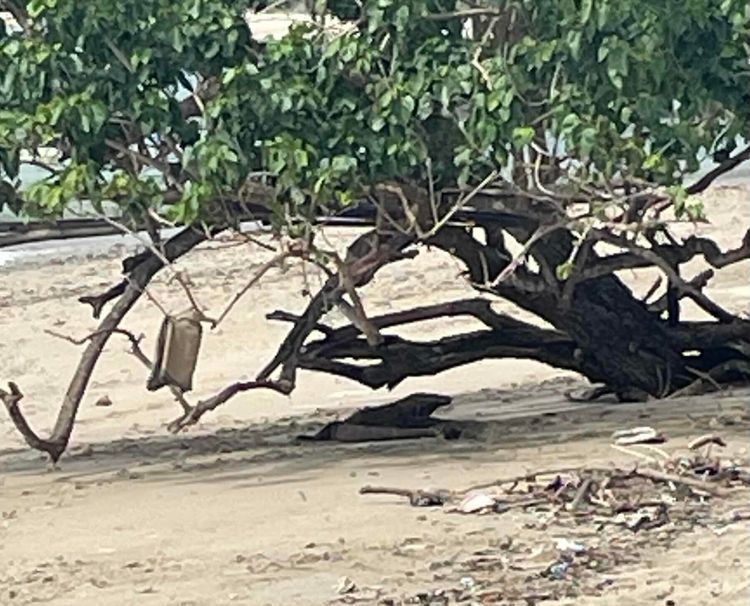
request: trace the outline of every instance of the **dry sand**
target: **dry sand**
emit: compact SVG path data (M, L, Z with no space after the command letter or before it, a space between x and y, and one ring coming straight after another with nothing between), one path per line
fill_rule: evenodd
M145 391L146 370L127 352L127 342L111 339L83 403L70 451L56 471L47 471L44 458L27 449L2 410L0 420L0 604L119 605L327 604L337 599L370 603L395 603L420 593L489 581L508 592L568 595L544 604L746 604L750 598L750 536L745 522L719 529L714 523L690 528L680 525L638 534L544 521L522 511L486 516L466 516L412 507L395 497L359 496L362 484L457 488L529 471L600 463L631 464L635 459L610 447L612 429L649 424L669 434L664 448L672 453L711 427L728 441L727 454L748 456L748 390L634 405L572 404L562 393L582 383L578 377L527 361L509 360L478 363L433 377L409 380L392 392L373 392L347 381L304 371L291 398L259 391L240 395L183 435L170 436L163 427L180 412L167 393ZM49 430L80 351L76 346L44 333L45 328L80 338L95 328L88 309L76 302L78 296L104 289L118 279L120 250L89 258L76 256L42 264L33 260L4 268L0 285L0 379L17 381L26 395L22 407L34 427L43 434ZM300 312L305 276L292 264L286 273L275 270L244 298L221 328L206 335L196 378L194 401L256 371L271 357L288 326L265 321L264 314L278 308ZM476 422L475 440L432 440L358 445L294 444L293 437L362 405L385 402L418 390L454 395L454 404L442 416ZM455 277L461 268L448 257L423 255L387 268L363 292L368 313L380 313L426 303L476 295ZM266 256L254 250L212 243L191 255L187 266L199 300L216 314ZM722 247L736 246L750 221L747 189L715 188L705 199L712 225L700 229L715 236ZM539 575L556 557L555 538L575 538L602 554L600 567L553 582ZM748 310L748 262L721 271L707 291L730 310ZM161 316L145 298L125 321L125 328L147 334L146 349L151 350ZM184 298L164 273L153 287L154 296L172 312L186 307ZM472 326L471 322L453 320L411 328L412 336L433 337ZM744 494L713 504L710 519L719 520L748 497ZM351 579L359 591L339 596L335 588L343 576ZM645 292L654 274L625 275ZM341 248L347 239L339 232L328 232L333 243ZM109 408L93 406L105 394L114 402ZM516 310L500 302L497 309L521 316Z

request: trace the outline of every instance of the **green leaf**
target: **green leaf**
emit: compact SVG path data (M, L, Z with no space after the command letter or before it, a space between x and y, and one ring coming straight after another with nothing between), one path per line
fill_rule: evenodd
M535 133L534 128L530 126L515 127L512 132L512 143L517 148L521 148L531 143L533 140Z
M593 0L581 0L580 19L581 23L585 25L589 20L591 16L592 12L593 4Z

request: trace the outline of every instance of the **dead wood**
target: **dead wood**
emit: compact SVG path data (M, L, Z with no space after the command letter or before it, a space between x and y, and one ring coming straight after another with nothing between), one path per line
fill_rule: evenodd
M584 479L578 488L573 499L570 503L569 507L571 511L577 511L581 509L588 497L589 493L592 489L595 481L589 477Z
M681 475L650 468L639 468L632 472L636 475L656 481L683 485L715 496L725 496L729 493L720 487L714 485L702 480Z
M701 436L693 440L688 444L688 448L692 450L696 450L704 446L711 444L717 445L721 447L726 447L727 445L721 436L714 434L706 434L708 435Z
M57 461L66 449L70 438L80 404L95 366L108 340L125 316L140 297L145 287L153 277L163 266L163 262L155 256L150 256L133 270L127 287L110 312L101 322L94 335L87 339L87 344L65 395L54 426L49 438L41 438L30 428L18 405L24 395L14 383L9 384L9 392L0 392L2 398L17 429L32 448L48 453L53 462ZM166 258L171 261L182 256L206 239L207 235L203 232L192 228L186 228L167 242L164 249Z
M341 278L338 274L327 280L324 286L313 298L300 318L288 334L274 357L257 375L257 381L266 381L277 368L281 366L280 381L294 385L300 352L304 342L319 322L320 318L331 309L341 298L346 290ZM406 257L402 251L411 241L410 237L399 234L392 234L370 231L356 239L349 248L344 262L348 270L352 285L356 288L368 283L381 267L392 262Z
M256 389L270 389L287 396L292 390L292 385L283 381L263 380L235 382L208 399L200 401L194 406L188 407L183 415L171 422L168 426L169 431L176 433L191 425L196 424L203 415L217 408L239 393Z
M435 506L442 506L456 499L456 494L450 491L444 490L416 490L375 486L364 486L359 490L359 494L382 494L398 496L407 498L412 506L420 507Z
M356 443L378 441L402 440L426 438L434 438L441 434L435 429L430 427L403 427L351 424L347 422L336 421L326 425L314 435L310 436L302 435L297 437L298 440L307 441L330 441L346 443Z

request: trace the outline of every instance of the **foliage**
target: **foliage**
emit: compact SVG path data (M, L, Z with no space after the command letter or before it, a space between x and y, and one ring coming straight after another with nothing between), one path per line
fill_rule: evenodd
M21 193L26 213L58 215L74 199L113 200L135 216L147 206L164 210L175 222L210 221L223 200L240 197L249 178L273 183L277 196L268 202L283 220L337 209L365 193L374 184L397 179L445 187L477 182L496 168L521 185L527 177L520 164L535 160L587 182L623 176L678 186L704 154L731 151L738 135L749 136L748 6L743 0L626 0L524 0L490 4L481 22L495 28L496 35L462 36L461 6L449 0L366 0L356 12L348 2L329 2L331 12L358 21L326 31L316 24L297 25L281 41L256 41L243 18L247 3L227 0L80 2L73 0L31 0L14 11L28 14L24 29L0 31L0 178L14 184L24 157L41 162L48 147L57 154L48 179ZM555 159L537 153L553 147Z

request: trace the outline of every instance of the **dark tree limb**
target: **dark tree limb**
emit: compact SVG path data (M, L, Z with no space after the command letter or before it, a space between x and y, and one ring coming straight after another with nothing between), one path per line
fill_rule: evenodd
M574 341L559 331L539 328L493 311L488 301L479 298L418 308L371 318L371 322L378 328L384 328L443 317L466 315L479 320L492 329L471 332L427 342L415 342L389 335L380 346L373 347L361 338L352 326L336 329L325 338L308 344L298 360L299 367L339 375L355 380L372 388L393 387L408 377L430 375L482 359L511 357L534 359L561 368L581 370ZM341 361L342 359L381 360L378 364L355 364Z
M346 286L339 273L329 278L311 301L303 314L294 320L294 325L269 364L260 371L254 380L233 383L212 397L197 404L169 425L170 431L177 432L188 426L196 423L204 414L217 408L239 393L255 389L271 389L285 395L291 393L295 386L300 355L305 341L310 334L320 326L319 319L340 300L346 291ZM410 237L399 234L387 234L371 231L357 238L350 247L344 261L351 287L359 287L369 282L381 267L391 262L413 256L402 251L411 241ZM280 378L274 380L270 377L281 366Z
M298 361L299 368L320 371L347 377L375 389L385 386L391 389L407 378L415 376L430 376L449 369L484 359L507 358L534 359L559 368L581 371L575 356L576 345L572 340L548 341L545 334L538 340L513 334L487 330L468 333L427 342L414 342L397 337L386 337L384 343L374 349L361 339L337 346L328 346L322 343L310 343L306 352ZM350 358L366 360L380 359L380 363L361 365L340 362L337 358Z
M673 264L666 260L653 250L642 247L633 243L622 237L603 230L592 230L600 240L622 247L643 258L661 269L667 275L671 286L687 296L708 313L725 323L735 321L736 317L712 301L696 288L681 278L675 269Z
M273 359L257 374L256 381L266 381L278 367L282 366L280 381L294 385L298 355L306 339L318 324L321 317L331 309L342 297L347 290L339 274L337 274L327 280L323 287L313 298L305 311L288 334ZM371 231L361 236L350 246L345 261L353 287L359 287L369 282L380 267L405 257L401 250L411 243L411 237L399 234L382 234L376 231Z
M300 322L301 316L297 315L281 310L276 310L266 315L266 319L294 323ZM332 328L321 323L317 323L313 329L327 336L330 336L336 331Z
M750 229L743 238L742 243L738 248L722 253L716 243L709 239L695 236L688 238L679 246L669 245L652 247L650 250L661 259L671 264L685 264L700 253L713 268L720 269L732 264L745 260L750 259ZM580 268L577 280L581 282L608 275L621 270L651 267L658 265L654 260L632 252L624 252L600 257L595 257L594 261ZM615 235L611 237L618 239ZM615 242L610 243L620 245Z
M163 262L154 255L147 258L132 271L129 283L121 297L115 304L110 312L101 322L94 335L90 338L66 392L54 426L49 438L43 439L33 432L21 412L18 404L22 396L20 389L12 383L9 392L2 392L1 396L16 427L31 447L48 453L54 463L58 460L68 445L79 407L92 373L106 343L119 324L140 297L145 287L153 277L163 266ZM184 255L206 239L206 233L193 228L185 228L165 244L164 253L167 260L172 261Z
M107 303L121 296L125 291L127 287L127 280L123 280L106 291L98 295L84 295L77 300L81 303L92 306L92 315L94 319L99 319L103 310Z
M725 160L699 180L687 188L686 191L689 195L694 195L705 191L716 179L732 170L742 163L750 159L750 146L747 146L734 156Z
M708 283L714 276L714 272L711 268L700 273L688 281L687 284L699 291L706 287ZM655 301L647 305L650 312L657 313L661 313L667 310L668 306L668 295L665 294ZM678 296L682 297L686 296L686 293L678 293Z

